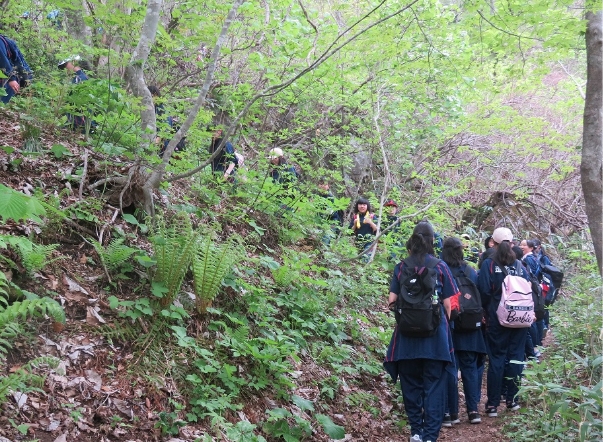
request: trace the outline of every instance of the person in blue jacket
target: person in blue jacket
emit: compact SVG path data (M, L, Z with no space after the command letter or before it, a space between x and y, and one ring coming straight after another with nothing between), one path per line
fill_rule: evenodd
M448 318L451 310L450 298L458 294L458 289L450 270L446 263L440 260L435 267L437 275L437 291L441 304L441 319L438 329L433 336L421 338L402 335L396 325L383 364L394 382L400 380L405 408L411 430L410 442L435 442L438 438L444 417L447 394L447 372L456 373L453 357L453 346L449 328ZM410 259L418 266L425 266L434 260L434 230L429 222L422 221L416 225L407 243ZM399 279L404 262L396 265L390 285L389 301L390 309L394 308L401 286Z
M5 77L0 79L1 84L7 94L1 97L1 101L5 104L9 102L14 95L19 93L21 89L27 86L33 78L33 74L29 66L25 60L15 41L3 35L0 35L0 69Z
M540 282L542 278L542 269L538 258L535 254L536 246L533 240L522 240L519 247L520 247L523 253L522 262L527 268L530 274L532 275ZM534 355L537 359L540 355L540 352L535 347L542 345L542 341L544 325L544 320L542 319L534 322L532 325L529 332L534 346Z
M481 393L482 377L486 353L486 347L483 334L481 329L466 331L454 331L454 321L451 324L455 355L457 366L461 372L467 412L470 423L477 424L481 422L481 418L478 409ZM461 273L477 285L478 281L477 273L464 259L464 245L459 239L450 237L443 242L442 257L455 277ZM451 407L450 424L458 420L458 414L455 418ZM458 393L456 399L456 408L458 411ZM446 416L444 423L446 425Z
M65 70L68 74L72 75L71 83L75 85L79 84L89 79L84 70L80 66L75 63L81 59L79 55L75 55L61 61L57 65L58 69ZM68 112L67 117L69 125L73 130L85 130L87 116L81 115L74 115ZM91 120L91 127L97 126L95 122ZM83 110L81 110L82 114Z
M486 414L490 417L497 417L497 409L500 404L503 387L503 382L506 386L506 405L508 410L517 411L520 407L516 399L520 378L524 363L526 338L528 334L528 328L513 328L503 327L499 322L496 311L502 295L502 284L505 277L502 266L508 274L520 276L529 281L527 273L520 261L517 260L511 244L514 235L508 228L496 228L492 235L495 251L491 258L485 259L478 274L478 286L481 296L486 318L486 337L489 362L487 377L487 393ZM510 362L505 373L505 361Z

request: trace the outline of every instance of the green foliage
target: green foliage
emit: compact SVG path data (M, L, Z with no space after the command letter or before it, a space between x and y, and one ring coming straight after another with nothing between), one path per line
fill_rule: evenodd
M93 240L92 243L99 257L109 272L115 271L119 270L134 253L138 252L140 250L124 245L125 238L117 238L110 243L105 249L98 241Z
M24 393L31 391L36 391L43 392L42 388L44 383L45 378L34 373L34 370L42 366L47 366L54 369L59 365L60 360L54 357L40 357L32 360L23 365L14 372L0 378L0 401L4 402L11 391L17 391Z
M32 242L28 238L6 235L0 235L0 249L5 249L9 245L15 248L21 258L21 262L29 275L41 270L54 261L65 258L61 257L50 259L51 254L58 248L59 244L45 245L39 245ZM15 268L15 263L0 254L0 258Z
M10 188L0 184L0 218L4 221L11 219L18 221L25 219L32 219L38 222L41 222L39 216L44 215L46 212L42 204L35 198L27 196Z
M172 303L178 292L195 253L199 236L193 229L192 224L187 215L180 213L172 220L170 226L166 226L166 220L162 218L158 219L152 231L150 240L153 245L156 266L152 282L161 283L168 291L160 297L160 304L164 307Z
M210 237L206 237L204 240L200 241L192 263L193 277L197 308L198 312L204 314L213 301L219 290L221 283L224 278L232 269L232 267L238 259L238 255L236 245L231 241L221 245L216 244Z
M554 347L545 349L547 353L543 363L534 365L525 370L520 395L526 399L526 404L530 412L529 420L518 416L508 423L509 429L522 428L516 434L517 440L534 440L561 441L578 440L582 442L600 440L603 435L603 399L600 392L603 387L602 369L603 353L601 352L603 323L598 307L601 303L601 279L596 273L590 276L578 275L564 282L564 291L572 291L571 297L560 297L551 309L551 324L555 339Z

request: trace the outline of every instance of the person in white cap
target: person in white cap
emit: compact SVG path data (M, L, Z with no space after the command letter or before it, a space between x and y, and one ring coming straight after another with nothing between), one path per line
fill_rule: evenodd
M80 55L76 55L67 58L58 63L57 67L62 70L64 69L71 74L72 72L74 75L71 81L74 84L80 83L80 82L88 80L88 78L85 72L81 67L73 63L81 60Z
M522 369L528 328L512 328L504 327L500 324L496 311L502 295L502 285L506 274L520 276L529 281L527 272L512 250L513 233L507 228L502 227L494 230L492 237L495 251L492 256L484 260L480 269L478 279L478 284L486 319L486 337L489 362L487 378L487 401L485 410L487 415L491 417L497 417L497 408L500 404L504 383L506 386L506 405L508 410L515 411L520 408L516 398ZM506 371L505 368L506 360L510 362Z
M271 171L270 175L274 183L285 184L290 184L297 180L297 173L294 167L288 164L284 156L283 150L279 148L274 148L270 150L268 157L271 163L274 166Z

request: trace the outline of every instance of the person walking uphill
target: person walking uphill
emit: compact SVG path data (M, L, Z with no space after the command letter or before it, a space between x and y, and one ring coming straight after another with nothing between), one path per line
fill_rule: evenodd
M487 393L486 414L491 417L497 417L497 409L500 403L503 384L506 385L506 405L508 410L516 412L520 407L516 400L519 382L523 366L525 346L530 324L526 324L527 328L511 328L502 326L497 315L497 311L502 295L503 281L507 275L519 276L529 281L527 273L513 251L511 243L513 236L511 231L506 228L496 228L492 235L495 251L491 258L485 259L478 274L478 288L480 292L486 319L486 337L489 362L487 377ZM504 364L509 361L507 372Z
M19 93L22 88L26 87L33 78L33 74L29 66L25 60L15 41L3 35L0 35L0 69L6 78L0 79L1 84L7 94L1 97L1 101L5 104L9 102L14 95Z
M451 298L459 294L458 289L450 270L445 262L434 257L434 231L430 223L422 221L416 225L408 242L409 257L396 265L390 286L389 301L390 310L395 310L398 324L395 328L383 364L394 382L400 380L404 404L411 430L410 442L435 442L438 438L444 417L447 394L447 373L457 374L453 360L453 349L448 320L451 309ZM422 322L431 324L434 329L424 337L414 337L418 334L409 333L399 311L400 307L406 305L404 301L410 294L407 290L412 284L418 271L426 274L432 287L430 315L439 315L439 324L428 321ZM403 314L407 316L415 313L415 309L408 308Z

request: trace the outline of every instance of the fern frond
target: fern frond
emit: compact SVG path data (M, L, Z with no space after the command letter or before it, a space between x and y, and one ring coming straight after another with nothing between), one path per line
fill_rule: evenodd
M53 259L49 259L52 252L58 248L59 244L43 245L32 243L31 249L19 249L22 260L22 263L28 273L32 274L42 269L53 262L65 258L61 256Z
M124 238L120 238L113 241L105 248L97 241L91 241L99 257L105 266L109 271L114 271L119 269L121 265L129 259L131 255L138 251L137 249L124 245Z
M192 265L194 281L194 288L197 301L197 309L200 313L204 313L219 291L222 281L238 258L236 251L231 242L226 243L222 245L215 245L211 238L205 238L198 247Z
M151 241L154 247L154 254L156 262L156 270L152 281L163 284L168 290L161 301L161 305L164 306L171 304L181 287L183 280L192 260L195 251L199 236L193 229L191 221L185 213L177 216L172 225L168 228L165 224L165 220L159 220L156 224Z
M16 372L12 373L5 377L0 377L0 402L4 402L10 391L18 391L23 392L36 391L40 391L44 383L45 377L33 373L33 370L43 365L47 365L55 369L61 361L57 358L45 356L34 359L21 367Z

